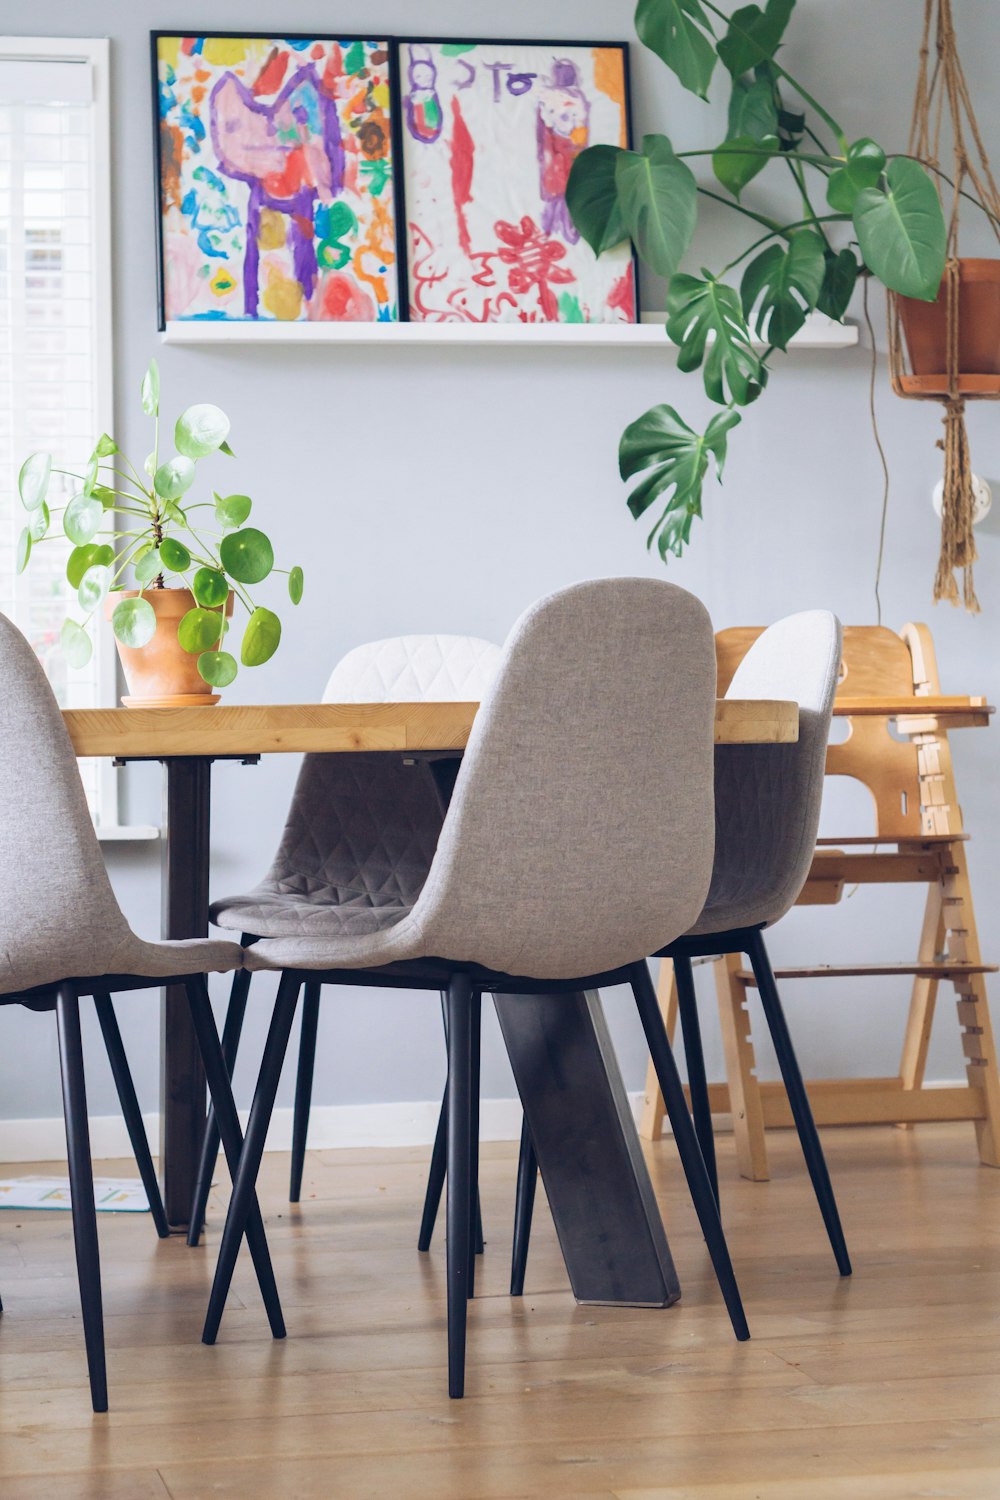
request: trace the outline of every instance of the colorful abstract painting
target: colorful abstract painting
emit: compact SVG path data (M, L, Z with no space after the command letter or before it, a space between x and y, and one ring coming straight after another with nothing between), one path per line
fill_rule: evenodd
M564 196L573 159L589 144L627 145L628 129L626 48L565 44L409 41L399 43L399 58L410 319L423 321L630 322L636 318L635 273L628 245L596 257L573 226Z
M388 45L387 41L313 37L188 36L155 34L154 49L159 126L162 297L161 320L386 321L398 318Z

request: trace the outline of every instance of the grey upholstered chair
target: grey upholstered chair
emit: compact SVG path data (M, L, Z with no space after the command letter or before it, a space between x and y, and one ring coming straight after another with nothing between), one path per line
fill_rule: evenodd
M54 695L30 646L13 624L0 614L0 690L4 699L0 726L0 1003L57 1014L75 1246L92 1399L95 1411L107 1410L107 1387L98 1242L79 1010L80 995L92 995L106 1016L114 992L185 982L231 1166L238 1158L243 1141L208 999L205 973L239 968L243 956L237 944L221 941L147 942L134 935L113 894L88 810L75 755ZM275 1336L284 1336L281 1313L259 1210L251 1209L250 1233L254 1258Z
M265 878L247 893L215 901L210 910L211 921L221 928L241 933L244 946L263 937L294 936L326 927L325 908L392 906L416 899L430 869L458 760L457 756L408 756L316 753L304 756L278 851ZM500 663L501 647L471 635L421 634L378 640L353 649L335 666L323 694L323 702L432 701L480 701ZM299 1202L306 1147L319 1016L320 984L307 983L304 992L294 1108L289 1198ZM214 1118L208 1118L190 1217L189 1244L198 1243L219 1145ZM250 974L244 970L235 975L223 1035L223 1051L232 1074L247 1003ZM419 1248L428 1248L443 1177L445 1101L442 1105L434 1156L443 1169L430 1177L438 1193L425 1207ZM481 1226L477 1221L477 1246L482 1247Z
M630 981L670 1113L688 1182L738 1338L749 1336L714 1200L644 960L670 934L688 930L705 903L712 866L715 657L710 621L701 603L674 585L648 579L610 579L577 585L541 601L524 614L507 640L500 668L476 718L429 872L418 895L387 906L323 905L319 922L296 937L260 941L244 954L251 969L283 971L223 1240L203 1338L216 1337L260 1160L300 985L306 981L448 989L447 1263L450 1395L463 1395L466 1315L471 1268L478 1104L471 1009L483 991L573 991L612 982Z
M813 610L791 616L766 629L743 658L726 693L740 699L792 699L800 704L798 742L783 746L721 746L715 750L715 861L706 905L689 932L657 952L673 960L696 1130L718 1202L718 1185L711 1115L692 972L693 957L743 952L749 956L802 1147L839 1270L843 1276L851 1275L851 1265L826 1164L765 946L763 932L787 913L798 897L810 870L819 822L830 723L841 658L841 627L834 614ZM511 1290L523 1288L536 1169L529 1142L522 1142Z

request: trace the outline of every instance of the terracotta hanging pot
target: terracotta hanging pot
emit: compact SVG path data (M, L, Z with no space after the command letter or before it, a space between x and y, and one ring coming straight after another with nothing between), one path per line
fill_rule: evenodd
M983 394L1000 390L1000 259L959 258L958 351L959 388L960 394ZM911 373L901 376L905 394L944 394L947 390L947 300L944 281L938 297L932 304L903 296L895 298L908 354Z
M122 705L129 707L159 707L208 706L218 702L220 697L200 676L197 666L198 656L183 649L178 640L178 626L184 615L197 606L193 595L188 589L170 588L145 590L143 596L153 608L157 622L154 637L144 647L129 647L115 640L130 694L122 697ZM137 597L138 590L126 590L109 594L105 606L106 618L110 618L119 600ZM235 597L230 593L225 606L227 618L232 615Z

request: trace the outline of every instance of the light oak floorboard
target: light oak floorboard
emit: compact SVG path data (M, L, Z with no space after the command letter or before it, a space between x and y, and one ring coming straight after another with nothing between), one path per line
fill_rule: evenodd
M271 1341L249 1261L241 1255L220 1342L210 1350L198 1342L227 1197L221 1174L211 1196L208 1241L192 1252L180 1237L157 1242L148 1216L99 1216L112 1412L96 1419L89 1409L69 1218L61 1214L0 1213L0 1495L5 1500L382 1500L688 1500L994 1500L1000 1486L1000 1178L975 1160L971 1126L943 1124L905 1132L875 1128L823 1133L855 1266L852 1281L838 1278L794 1137L778 1131L769 1138L772 1180L754 1184L737 1177L732 1137L719 1137L723 1214L754 1338L734 1343L669 1139L646 1148L684 1292L680 1304L665 1311L575 1306L542 1194L539 1198L524 1299L507 1297L514 1172L513 1145L483 1145L482 1186L487 1245L470 1314L467 1399L455 1404L445 1396L444 1236L421 1258L415 1245L427 1150L310 1152L301 1206L287 1205L287 1155L266 1156L260 1191L290 1338Z

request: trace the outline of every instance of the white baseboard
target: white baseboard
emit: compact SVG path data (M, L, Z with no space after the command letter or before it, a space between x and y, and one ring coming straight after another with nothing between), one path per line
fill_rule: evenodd
M310 1114L309 1147L313 1149L431 1145L434 1139L440 1107L440 1101L430 1101L313 1107ZM0 1121L0 1163L10 1163L61 1160L66 1154L64 1123L61 1117ZM481 1139L485 1141L517 1141L521 1133L521 1107L517 1098L483 1099L481 1107ZM129 1156L131 1147L121 1116L91 1116L90 1125L92 1153L96 1161ZM289 1107L274 1110L266 1150L287 1151L291 1146L293 1110ZM148 1137L155 1153L159 1136L159 1114L153 1111L143 1116ZM637 1118L643 1099L642 1091L629 1095ZM241 1111L242 1123L246 1126L247 1111Z

